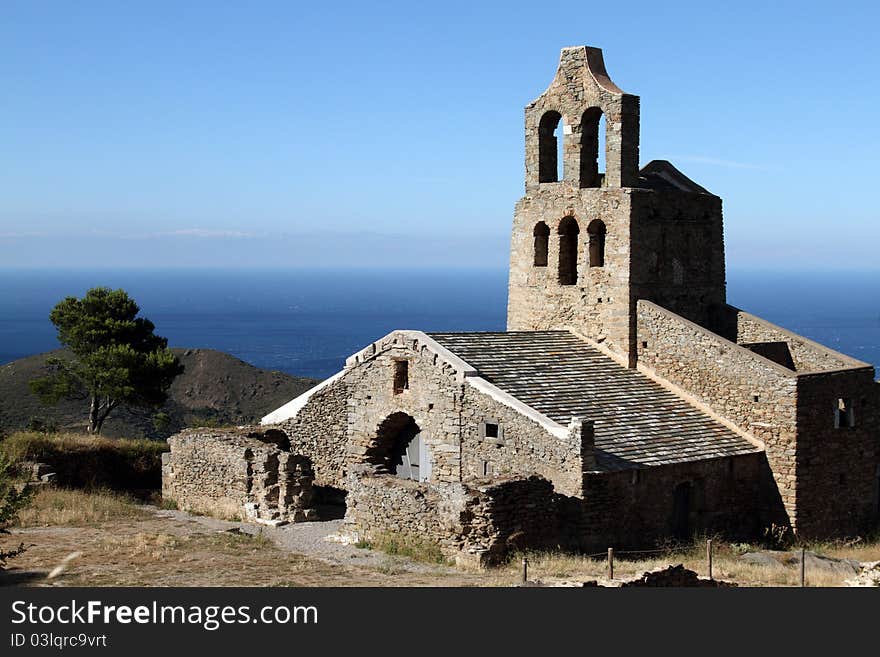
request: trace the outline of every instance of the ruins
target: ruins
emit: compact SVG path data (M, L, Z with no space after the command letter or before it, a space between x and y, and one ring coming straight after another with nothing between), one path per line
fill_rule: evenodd
M546 91L525 107L525 194L516 205L511 238L507 332L427 333L414 330L396 330L348 358L342 371L263 418L263 429L283 432L289 442L272 459L304 459L315 486L346 491L346 526L354 537L389 532L413 534L436 542L450 558L489 565L513 548L553 548L593 551L610 546L632 548L706 532L747 539L779 527L805 537L854 535L876 525L880 511L880 398L874 368L727 304L721 200L663 160L639 167L639 98L621 90L607 74L600 49L580 46L563 49L556 74ZM305 519L283 499L292 485L278 480L291 466L265 468L261 449L204 432L173 438L166 466L166 494L185 506L228 511L256 503L265 512L268 487L277 518ZM183 462L218 448L230 459L229 467L193 469ZM213 486L212 504L197 501ZM255 475L275 472L257 486Z

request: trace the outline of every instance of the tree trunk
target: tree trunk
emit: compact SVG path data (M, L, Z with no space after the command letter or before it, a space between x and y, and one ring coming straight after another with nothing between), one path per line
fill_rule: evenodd
M101 422L99 419L99 404L97 395L92 395L90 405L88 429L87 430L89 434L100 434Z

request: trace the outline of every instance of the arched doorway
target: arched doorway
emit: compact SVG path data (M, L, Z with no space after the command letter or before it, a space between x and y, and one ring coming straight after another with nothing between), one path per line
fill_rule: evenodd
M367 454L368 461L384 467L387 472L402 478L417 481L429 481L431 474L431 463L429 451L423 433L413 417L403 412L391 414L379 426L374 444Z

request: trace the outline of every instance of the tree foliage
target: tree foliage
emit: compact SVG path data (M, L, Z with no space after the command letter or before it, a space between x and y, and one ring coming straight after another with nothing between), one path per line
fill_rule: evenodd
M100 287L89 290L83 298L69 297L58 303L50 313L50 319L57 329L59 342L68 349L68 355L49 358L47 362L48 375L30 382L31 389L46 403L52 404L64 399L89 400L89 433L99 433L107 417L118 407L153 408L161 406L167 398L167 391L176 376L183 372L183 367L169 349L165 338L155 335L153 322L138 316L140 309L124 290Z

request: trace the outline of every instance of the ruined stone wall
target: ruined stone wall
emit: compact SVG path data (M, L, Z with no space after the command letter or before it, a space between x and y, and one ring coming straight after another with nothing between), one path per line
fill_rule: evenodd
M721 199L713 195L681 192L640 190L632 195L632 259L631 282L634 314L636 299L646 299L672 311L706 328L711 320L711 309L725 303L725 267Z
M759 453L618 472L596 472L588 474L584 499L558 494L549 482L541 478L487 478L466 483L419 483L376 474L361 466L351 474L345 531L360 539L370 540L391 533L415 538L438 545L443 554L459 562L493 566L515 550L579 550L591 553L614 547L620 549L646 549L668 541L675 531L674 500L676 485L690 485L691 502L683 542L702 534L721 534L733 540L753 540L774 523L785 525L785 513L764 454Z
M721 534L731 539L746 540L761 536L764 529L774 523L783 525L787 524L785 512L764 453L757 452L752 454L606 473L591 473L586 477L584 502L579 516L575 506L569 526L577 528L581 548L589 552L599 551L606 547L644 548L669 539L675 533L674 500L676 487L680 484L690 485L691 501L686 540L701 534Z
M534 476L526 479L487 479L470 485L471 494L468 507L467 531L464 542L459 549L465 552L472 561L478 560L482 565L493 565L502 562L511 552L526 550L566 550L573 546L565 524L564 509L565 497L555 493L552 484L541 477Z
M175 501L181 509L228 519L289 522L316 518L312 505L312 490L313 472L307 458L289 453L261 439L265 434L254 430L189 429L168 438L170 452L163 454L162 479L162 498Z
M345 472L353 465L373 461L381 424L394 414L403 413L412 417L421 431L431 455L431 480L437 482L456 482L490 473L541 474L567 494L578 494L582 484L584 449L588 463L592 453L591 441L584 446L580 436L560 437L549 433L545 428L460 379L430 352L424 352L403 338L392 338L392 343L349 369L342 377L314 395L296 417L281 425L290 437L292 451L306 454L314 462L317 475L316 483L344 488L346 484ZM409 388L396 393L394 389L394 367L397 360L408 361ZM500 425L501 439L487 441L481 431L484 423L493 420Z
M632 189L577 189L565 183L544 183L539 194L520 199L515 212L511 244L507 329L514 330L572 329L622 355L629 354L631 331L629 319L630 241L630 206ZM577 221L579 229L577 244L577 282L573 285L562 285L559 281L560 242L559 227L564 217L572 217ZM600 267L589 267L589 242L588 225L595 219L601 219L606 226L604 264ZM542 220L550 229L547 266L534 266L534 228Z
M724 418L764 443L768 458L783 501L793 522L796 508L796 378L794 373L650 302L640 300L637 305L637 341L639 366L677 386Z
M799 376L797 383L798 405L797 419L798 431L797 456L797 528L804 535L821 538L835 535L863 535L878 523L878 487L880 479L880 413L878 409L878 383L874 382L874 368L866 368ZM835 410L839 399L847 399L853 406L854 427L835 427Z
M538 477L523 479L494 478L466 484L448 482L421 483L379 474L364 466L355 466L349 477L345 532L360 540L375 540L384 534L392 534L438 545L445 556L460 563L490 565L500 562L511 550L523 548L539 549L558 547L560 535L560 518L557 498L550 483Z

